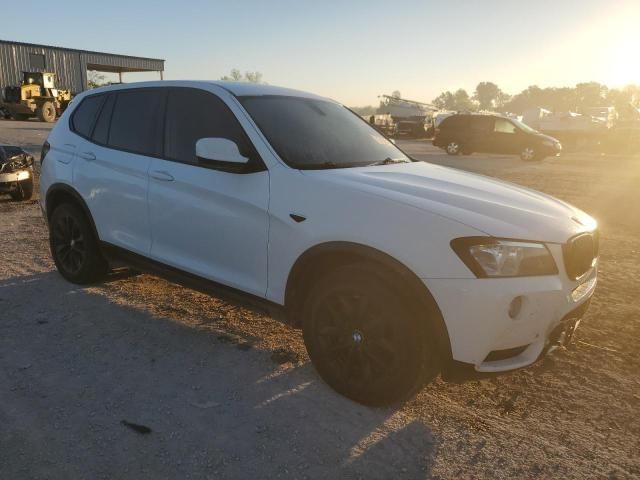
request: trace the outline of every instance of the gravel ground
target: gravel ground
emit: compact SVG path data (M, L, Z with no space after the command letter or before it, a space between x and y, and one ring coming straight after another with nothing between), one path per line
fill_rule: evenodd
M551 193L590 212L600 221L602 232L601 276L598 290L573 345L532 368L491 379L451 385L438 380L404 405L383 409L364 408L337 395L319 379L305 354L300 332L262 315L149 276L117 272L101 285L81 289L64 281L55 271L47 248L47 233L36 202L16 203L0 196L0 479L285 478L635 478L640 476L640 355L637 344L640 331L640 157L571 154L531 165L503 156L446 157L423 141L404 142L402 147L419 158L498 177ZM39 123L0 121L0 143L18 143L37 154L50 126Z

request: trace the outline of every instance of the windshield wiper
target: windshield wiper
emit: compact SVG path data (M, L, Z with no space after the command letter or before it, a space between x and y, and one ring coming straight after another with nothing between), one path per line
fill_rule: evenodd
M313 163L300 165L296 167L302 170L316 170L331 169L350 168L358 166L364 166L360 163L339 163L331 161L327 161L325 162Z
M390 164L405 163L409 163L409 161L404 159L395 159L388 157L383 160L374 162L366 166L388 165Z

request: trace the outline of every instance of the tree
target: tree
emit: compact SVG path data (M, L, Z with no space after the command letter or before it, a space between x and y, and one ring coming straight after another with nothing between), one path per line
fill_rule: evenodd
M431 102L440 109L456 111L474 111L476 107L465 89L459 89L455 92L447 91L442 93Z
M607 95L608 89L607 87L596 82L589 82L585 83L580 83L575 86L576 104L577 102L576 109L580 109L592 107L602 106Z
M220 78L221 80L226 81L241 81L243 77L242 78L242 74L237 68L236 70L235 68L231 70L230 75L226 75Z
M449 91L445 91L447 92L442 92L439 96L432 100L432 102L438 109L445 110L454 110L454 95Z
M220 79L224 81L245 81L253 83L262 83L262 73L257 71L253 72L245 72L244 75L237 69L232 69L229 75L222 76Z
M456 103L457 110L462 111L472 111L476 110L476 106L467 92L463 89L458 89L454 94L455 103Z
M253 72L245 72L245 80L252 83L262 83L262 73L261 73L257 71Z
M105 75L95 71L87 71L87 85L88 89L97 88L103 86L111 84L105 81L106 79Z
M498 99L502 93L499 87L494 82L480 82L477 86L472 98L478 102L480 110L490 110L496 108Z

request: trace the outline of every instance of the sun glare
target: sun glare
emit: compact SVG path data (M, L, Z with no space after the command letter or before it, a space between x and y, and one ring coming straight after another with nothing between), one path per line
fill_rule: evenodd
M604 56L602 65L604 69L603 77L610 86L618 87L630 84L640 84L640 62L638 62L638 51L640 47L640 29L637 23L640 9L631 6L623 15L616 16L608 22L608 28L602 37L598 36L604 47L602 52Z
M621 86L633 83L640 83L640 62L638 62L638 48L640 48L640 32L627 30L615 35L609 45L609 53L608 51L609 63L607 75L611 86Z

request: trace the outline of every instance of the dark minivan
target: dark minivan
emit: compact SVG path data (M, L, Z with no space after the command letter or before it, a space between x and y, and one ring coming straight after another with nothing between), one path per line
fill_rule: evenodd
M479 114L456 114L444 119L436 130L433 145L444 149L449 155L470 154L474 152L508 154L519 154L522 160L526 161L541 160L548 156L558 156L563 148L557 139L540 133L518 120L499 115Z

